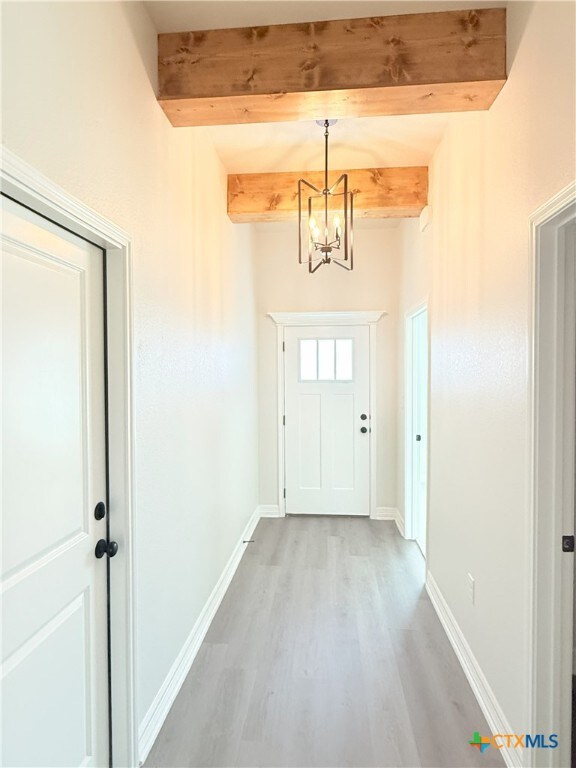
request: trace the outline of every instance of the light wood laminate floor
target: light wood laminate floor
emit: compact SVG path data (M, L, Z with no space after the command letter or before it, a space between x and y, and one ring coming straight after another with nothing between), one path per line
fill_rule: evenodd
M292 517L261 520L189 673L145 765L151 768L247 766L298 768L393 766L448 768L504 766L501 756L491 748L482 755L468 744L475 730L487 735L490 731L423 587L424 562L416 543L402 539L393 522L331 517Z

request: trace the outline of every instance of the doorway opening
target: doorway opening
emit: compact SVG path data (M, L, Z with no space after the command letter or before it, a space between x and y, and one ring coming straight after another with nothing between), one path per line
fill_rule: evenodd
M277 326L278 361L278 396L279 514L313 514L375 516L376 436L376 328L376 324L385 312L270 313Z
M534 278L532 350L531 479L530 493L532 513L529 532L530 554L532 626L531 641L532 676L531 685L531 729L533 733L558 734L558 748L553 750L532 750L531 765L557 767L571 764L572 706L572 682L574 671L574 553L573 538L575 530L576 381L576 184L572 184L539 209L531 219Z
M428 437L428 373L429 369L428 340L428 311L426 305L420 305L407 314L405 322L405 481L406 537L416 541L424 557L426 556L427 513Z

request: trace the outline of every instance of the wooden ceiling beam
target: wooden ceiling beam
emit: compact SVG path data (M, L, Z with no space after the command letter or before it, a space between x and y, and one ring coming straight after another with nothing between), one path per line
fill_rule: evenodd
M332 184L345 171L349 176L349 187L354 193L354 218L374 218L417 217L427 204L428 184L428 169L424 167L403 167L399 168L376 168L344 171L340 170L330 171L328 182ZM228 175L228 215L234 223L247 223L296 220L298 209L297 191L299 179L303 178L320 188L324 187L323 170L314 172L251 174Z
M506 9L480 9L279 25L166 34L159 34L159 102L174 126L190 126L438 112L481 110L488 109L506 80Z

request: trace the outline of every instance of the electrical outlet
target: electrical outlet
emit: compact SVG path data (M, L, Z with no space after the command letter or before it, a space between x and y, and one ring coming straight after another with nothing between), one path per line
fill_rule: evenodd
M471 573L467 573L468 581L468 587L471 605L475 605L475 580Z

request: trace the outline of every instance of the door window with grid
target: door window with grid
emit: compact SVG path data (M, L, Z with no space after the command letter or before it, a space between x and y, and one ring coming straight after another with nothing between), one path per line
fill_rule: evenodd
M353 361L354 351L352 338L320 338L316 339L300 339L299 360L299 368L300 382L328 382L332 381L341 382L353 382Z

